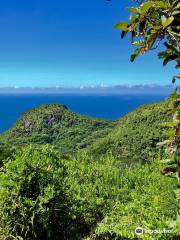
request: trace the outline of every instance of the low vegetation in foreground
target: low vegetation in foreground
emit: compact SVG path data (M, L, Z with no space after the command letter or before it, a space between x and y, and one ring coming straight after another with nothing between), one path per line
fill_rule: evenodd
M171 114L168 108L169 102L162 103L142 106L123 118L117 123L91 119L77 115L68 111L65 107L54 105L44 106L33 110L24 115L15 125L12 129L1 136L1 143L4 138L4 144L1 144L1 153L2 165L0 173L0 239L33 240L39 239L70 240L106 240L143 239L147 240L162 239L166 240L177 239L178 226L177 217L178 207L177 192L173 190L178 188L176 173L165 176L164 171L167 164L163 162L164 150L156 147L156 143L166 138L166 132L162 126L163 121L170 118ZM86 148L78 148L73 138L67 138L72 130L75 135L75 139L79 139L86 141ZM54 140L49 143L41 141L44 133L49 134L50 138ZM145 232L139 236L135 233L136 227L141 227ZM56 119L52 124L46 123L49 117ZM25 120L29 122L28 129L25 128ZM5 145L11 145L9 154ZM68 141L67 145L62 148L64 141ZM73 145L72 153L68 152ZM64 154L60 153L63 148ZM81 136L86 136L85 140ZM72 122L70 116L73 116ZM67 122L67 114L69 117Z

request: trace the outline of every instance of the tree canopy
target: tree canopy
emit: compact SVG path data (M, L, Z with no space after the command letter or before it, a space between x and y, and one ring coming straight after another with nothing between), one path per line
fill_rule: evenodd
M180 67L180 10L180 2L177 0L160 0L162 1L154 0L133 0L133 6L127 8L130 12L129 18L129 22L121 22L116 24L115 27L122 30L121 37L124 38L127 33L131 33L130 41L133 46L137 47L134 52L131 56L132 63L138 55L142 53L142 55L151 50L158 48L159 44L163 41L165 48L166 49L158 54L159 58L163 59L163 65L165 66L168 62L172 61L176 61L176 68ZM173 82L175 82L176 78L179 78L179 76L173 76Z
M132 63L139 54L145 55L144 54L149 51L158 48L161 42L163 42L165 49L158 53L158 57L163 60L164 67L168 62L173 61L175 62L175 67L180 69L180 4L179 0L133 0L133 6L126 8L130 11L129 20L128 22L119 22L114 27L122 30L121 37L124 38L130 32L130 41L132 45L136 47L136 48L130 59ZM180 144L180 94L178 86L172 95L173 101L173 105L172 110L174 114L173 120L174 121L170 123L170 127L174 129L170 132L170 139L168 149L170 153L175 153ZM176 79L180 79L180 75L173 76L172 82L175 83Z

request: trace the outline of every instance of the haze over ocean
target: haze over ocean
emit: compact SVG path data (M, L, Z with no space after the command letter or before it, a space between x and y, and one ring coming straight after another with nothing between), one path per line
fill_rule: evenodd
M12 127L16 120L26 111L43 104L50 104L54 103L65 104L70 110L75 112L93 117L102 118L113 120L118 119L142 104L155 102L163 100L168 96L163 94L155 95L107 95L74 95L66 94L62 95L56 94L18 94L2 94L0 97L0 131L1 133L8 129Z

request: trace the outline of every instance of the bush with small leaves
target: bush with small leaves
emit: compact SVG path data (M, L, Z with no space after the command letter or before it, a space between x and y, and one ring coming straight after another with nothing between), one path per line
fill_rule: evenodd
M75 226L73 208L72 209L73 200L70 194L69 189L66 183L67 179L67 175L66 168L59 157L59 153L52 147L45 145L40 147L34 146L30 146L24 149L14 156L14 159L5 164L0 176L0 234L2 235L6 234L11 240L10 236L29 240L38 239L72 239L68 236L73 234L74 229L76 229L76 234L78 234L78 227Z

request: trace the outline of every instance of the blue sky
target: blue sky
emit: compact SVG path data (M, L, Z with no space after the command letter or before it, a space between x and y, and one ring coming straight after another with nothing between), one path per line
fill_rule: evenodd
M70 86L93 85L150 84L170 84L172 75L176 73L172 63L164 68L161 61L157 59L157 54L153 51L145 56L138 58L133 64L128 60L133 49L126 37L125 41L120 39L120 32L112 27L119 21L127 20L128 12L125 7L132 4L126 0L113 0L110 2L103 0L28 0L7 0L5 1L0 1L0 30L1 34L0 41L0 86L41 86L45 87L52 86Z

